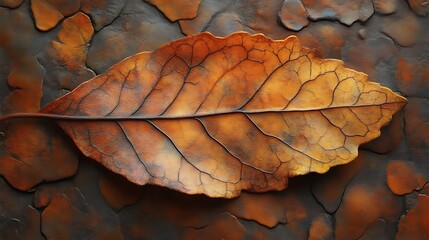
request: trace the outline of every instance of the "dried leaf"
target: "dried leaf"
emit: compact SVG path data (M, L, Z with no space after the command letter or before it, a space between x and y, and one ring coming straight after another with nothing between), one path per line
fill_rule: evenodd
M202 193L214 197L235 197L243 190L259 192L285 189L289 177L314 172L323 173L333 166L350 162L358 155L358 145L379 136L380 130L406 102L404 98L375 83L368 82L366 75L344 67L342 61L318 58L313 51L302 47L296 37L292 36L280 41L274 41L259 34L236 33L224 38L215 37L206 32L172 42L153 52L144 52L125 59L104 73L83 84L70 93L50 104L41 111L46 114L67 115L58 122L84 154L94 159L113 171L140 185L149 183L168 187L190 194Z

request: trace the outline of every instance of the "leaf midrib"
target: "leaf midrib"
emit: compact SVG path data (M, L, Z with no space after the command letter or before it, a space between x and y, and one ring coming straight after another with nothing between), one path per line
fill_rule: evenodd
M380 104L367 104L361 105L343 106L339 106L316 108L307 109L277 110L248 111L236 110L225 112L221 112L205 114L201 114L177 116L150 116L146 117L142 116L104 116L74 115L70 115L52 114L39 112L35 113L17 113L0 116L0 122L5 121L10 119L21 118L35 118L46 119L59 120L82 121L109 121L132 120L157 120L180 119L215 116L219 115L240 113L243 114L251 114L274 113L301 112L323 111L327 110L338 109L342 109L346 108L349 109L371 107L379 107L387 105L404 105L407 103L403 101L397 101L393 102L389 102Z

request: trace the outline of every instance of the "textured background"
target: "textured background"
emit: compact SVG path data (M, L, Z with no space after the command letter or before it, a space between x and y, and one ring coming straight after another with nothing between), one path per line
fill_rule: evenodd
M0 123L0 239L265 239L429 239L429 138L429 3L425 0L288 0L284 1L218 0L165 1L157 0L32 0L0 0L0 113L33 112L126 57L141 51L154 49L177 38L202 31L224 36L236 31L260 32L274 39L281 39L293 34L298 35L304 46L315 48L321 57L342 59L348 67L367 73L371 81L378 82L407 97L410 103L392 119L391 124L383 129L381 137L361 147L358 158L350 164L336 167L323 175L312 174L292 179L288 188L284 191L255 194L244 193L237 199L210 199L204 196L189 196L163 188L150 186L138 187L111 173L91 160L84 157L52 122L37 120L17 120Z

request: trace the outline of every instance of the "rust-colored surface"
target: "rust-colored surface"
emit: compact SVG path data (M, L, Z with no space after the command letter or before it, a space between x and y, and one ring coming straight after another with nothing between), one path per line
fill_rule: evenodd
M169 20L173 22L178 20L189 19L195 18L201 1L199 0L191 0L185 1L181 0L177 1L159 0L145 0L148 2L156 6Z
M398 230L397 239L425 239L429 238L429 220L427 216L427 212L429 211L429 196L422 194L420 194L417 200L416 204L414 208L408 211L407 215L403 216L400 220Z
M80 9L80 0L75 1L59 0L36 0L31 2L31 10L34 17L35 24L38 29L42 31L47 31L55 27L59 21L66 17L71 15Z
M400 1L301 1L306 16L279 14L283 6L295 1L259 1L203 0L191 10L196 12L196 17L182 18L188 10L175 9L180 19L172 23L160 8L141 0L119 1L102 0L94 1L25 1L0 1L0 110L2 115L15 112L36 112L50 102L74 89L77 85L103 72L124 58L142 51L152 51L167 43L187 35L207 31L222 37L242 29L253 34L261 32L274 39L283 39L292 34L297 35L304 46L316 49L320 57L342 59L347 67L367 73L370 79L401 93L409 99L409 104L393 118L391 124L383 128L381 137L362 146L359 150L359 157L349 164L336 167L324 174L313 174L292 178L286 190L261 194L245 193L234 199L210 199L201 195L190 196L160 187L134 185L83 156L52 122L27 120L1 122L0 127L1 154L0 159L0 239L86 238L97 239L198 239L202 237L210 239L349 239L427 239L427 203L429 168L428 160L429 116L427 72L429 65L427 18L429 6L425 1L416 0ZM297 31L289 31L286 24L299 20L303 26L309 17L308 25ZM19 146L20 155L14 155L13 146ZM11 138L18 138L28 144L23 145Z

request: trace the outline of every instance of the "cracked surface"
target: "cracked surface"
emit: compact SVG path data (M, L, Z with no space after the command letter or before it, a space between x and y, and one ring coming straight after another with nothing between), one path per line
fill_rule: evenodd
M36 28L42 31L47 31L55 27L59 21L61 21L65 16L69 16L73 14L79 10L80 6L80 0L75 1L59 0L31 0L31 8L35 21Z
M82 11L90 16L93 22L94 28L96 31L100 31L104 27L112 23L122 12L124 8L126 0L81 0L81 11Z
M2 197L0 199L0 239L17 239L21 238L30 239L41 239L42 235L40 231L40 214L31 204L31 194L24 194L16 191L7 184L4 179L0 179L0 193Z
M85 66L89 45L94 32L90 18L81 11L66 19L62 22L60 30L57 35L57 40L53 40L42 52L37 55L39 62L44 68L46 72L44 84L43 88L44 92L42 102L42 104L46 104L48 99L54 99L72 90L80 84L95 76L93 71Z
M86 68L100 74L122 59L142 51L150 51L181 37L207 31L222 37L242 29L253 34L261 32L274 39L283 39L292 34L297 35L303 45L316 50L321 57L342 59L346 66L368 74L369 79L404 95L410 100L404 110L394 115L390 124L382 128L380 137L359 147L359 157L350 163L332 169L324 174L310 174L291 178L286 190L254 194L245 192L235 199L212 199L199 195L188 195L150 185L138 186L85 157L70 144L52 145L57 152L29 150L38 145L47 150L48 143L60 136L68 142L61 130L53 130L53 122L24 120L0 123L0 172L0 239L45 239L47 232L52 239L60 239L55 233L67 235L70 240L89 232L89 240L101 236L105 239L191 239L204 235L205 239L301 239L334 239L342 237L341 233L349 232L360 239L426 239L428 235L426 201L429 191L429 165L427 159L429 146L428 77L429 62L428 33L425 29L429 24L427 0L389 1L391 0L373 0L374 15L365 20L358 20L349 26L338 19L356 19L356 13L367 15L367 5L357 1L354 9L346 7L350 0L338 8L339 1L319 1L311 8L326 15L334 15L328 10L336 10L336 17L310 21L308 25L299 31L291 31L282 24L278 15L285 0L258 1L254 0L201 0L195 18L179 20L173 23L156 7L142 0L91 0L71 1L5 0L0 2L0 113L33 112L71 90L79 83L92 77L70 68L58 60L58 56L67 55L66 62L73 62L78 69ZM53 41L62 43L58 36L62 31L65 20L77 13L87 15L91 21L74 24L66 36L66 41L78 42L79 30L93 26L95 32L86 44L88 51L83 61L72 58L77 51L62 52L64 48L50 48ZM38 16L33 15L31 4L57 3L64 6L51 5L64 16L59 22L47 14L52 10L42 8ZM31 168L20 162L21 158L4 158L3 153L14 152L4 146L7 142L15 144L17 150L24 155ZM55 26L44 32L37 27L43 17L47 26ZM93 219L97 222L96 228L77 232L84 225L93 227ZM62 2L81 5L65 12L61 8L70 8ZM50 200L59 198L66 204L61 205ZM74 154L72 161L68 161L66 151ZM58 176L54 182L47 181L48 176ZM72 214L66 222L63 218L66 212ZM40 217L47 208L48 218ZM351 205L350 196L358 197ZM236 227L236 231L228 230L231 224ZM288 21L296 16L282 16ZM50 130L41 135L34 132ZM25 183L25 188L19 187L18 183ZM109 236L102 235L103 231L110 232ZM389 35L382 33L389 28ZM340 218L346 224L338 224ZM62 228L63 232L53 231Z
M99 74L105 71L113 65L127 57L142 51L146 51L155 49L166 43L183 36L180 30L177 26L173 25L154 7L140 0L128 0L118 16L108 24L99 29L98 33L94 35L92 42L89 48L86 63L90 69ZM106 46L113 46L107 49Z
M350 25L359 20L365 22L373 15L374 11L373 4L371 0L359 0L355 1L351 0L335 0L329 1L325 0L321 1L307 0L302 0L303 3L307 11L308 17L314 20L325 19L335 19L347 25Z
M178 20L187 19L191 19L196 17L198 8L200 4L200 0L177 1L159 0L145 0L148 2L156 6L169 20L173 22Z
M422 27L414 14L410 13L400 18L393 20L391 24L385 25L382 30L383 34L384 33L393 39L400 45L406 47L414 45L419 37L422 31Z
M407 215L402 218L399 224L398 234L397 235L397 239L407 239L411 238L416 239L425 239L429 237L429 223L428 218L426 213L429 211L429 196L421 194L419 196L415 207L409 211Z
M49 127L51 123L43 121L31 120L24 120L7 123L1 123L0 130L1 139L0 158L0 174L12 185L16 188L25 191L30 190L36 185L44 181L54 181L75 175L78 165L77 154L73 148L71 142L61 134L61 129ZM0 48L7 54L2 54L2 59L7 57L5 62L9 62L10 69L7 73L2 72L2 81L9 90L1 94L2 101L0 109L1 114L16 112L37 112L40 108L44 76L44 70L32 52L44 45L44 37L35 29L30 16L26 15L27 11L22 7L12 11L2 9L0 30L4 41L0 41ZM17 39L9 42L5 39Z

